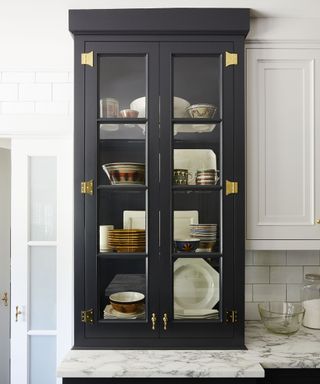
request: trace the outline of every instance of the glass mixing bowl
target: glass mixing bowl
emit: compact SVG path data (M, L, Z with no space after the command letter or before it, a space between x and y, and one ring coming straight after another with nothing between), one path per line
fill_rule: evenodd
M301 303L279 302L265 302L267 303L258 304L259 311L262 322L266 328L270 331L275 333L286 334L292 334L298 331L302 323L305 311Z

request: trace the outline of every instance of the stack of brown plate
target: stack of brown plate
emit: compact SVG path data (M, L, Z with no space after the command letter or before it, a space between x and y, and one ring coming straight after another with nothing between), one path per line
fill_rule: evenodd
M218 172L214 169L208 169L206 170L198 170L196 176L196 184L199 185L215 185L218 180Z
M108 245L113 251L125 253L144 252L145 250L145 230L139 229L114 229L108 231Z

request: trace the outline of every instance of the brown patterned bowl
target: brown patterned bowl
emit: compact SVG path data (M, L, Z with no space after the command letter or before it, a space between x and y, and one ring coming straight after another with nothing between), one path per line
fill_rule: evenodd
M109 299L112 306L116 311L123 313L133 313L140 312L144 309L144 305L145 295L139 292L134 292L129 291L125 292L119 292L109 295Z

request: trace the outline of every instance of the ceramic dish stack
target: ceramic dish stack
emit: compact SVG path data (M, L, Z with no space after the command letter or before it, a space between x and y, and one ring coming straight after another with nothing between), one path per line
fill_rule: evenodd
M126 253L145 252L145 230L139 229L115 229L113 230L109 230L108 235L108 247L117 252L122 253Z
M213 252L217 241L217 224L191 224L190 227L190 234L192 238L196 238L201 240L200 241L199 248L198 247L197 252Z
M102 165L103 170L107 175L112 185L116 185L127 184L131 185L134 184L145 184L145 164L141 163L125 162L117 162L115 163L109 163Z

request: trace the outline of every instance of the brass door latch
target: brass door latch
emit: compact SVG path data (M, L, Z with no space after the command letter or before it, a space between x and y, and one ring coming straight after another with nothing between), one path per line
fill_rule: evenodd
M151 321L152 323L152 330L154 331L156 327L156 324L157 318L155 313L152 313Z
M168 322L168 317L167 313L164 313L163 318L163 328L166 332L167 328Z
M8 293L6 292L4 292L3 297L1 299L4 303L5 306L8 306Z

